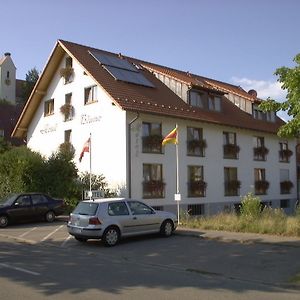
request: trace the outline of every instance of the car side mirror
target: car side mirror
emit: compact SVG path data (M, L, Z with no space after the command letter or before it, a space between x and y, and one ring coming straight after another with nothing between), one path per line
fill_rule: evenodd
M15 201L14 206L19 206L21 204L17 202L16 203Z

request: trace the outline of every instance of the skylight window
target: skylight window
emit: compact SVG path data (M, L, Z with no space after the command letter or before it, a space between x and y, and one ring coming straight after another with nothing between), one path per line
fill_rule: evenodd
M121 58L111 55L98 51L89 51L90 54L101 64L103 68L107 70L111 76L118 80L126 82L153 88L154 86L149 80L145 78L143 74L133 65L124 58Z

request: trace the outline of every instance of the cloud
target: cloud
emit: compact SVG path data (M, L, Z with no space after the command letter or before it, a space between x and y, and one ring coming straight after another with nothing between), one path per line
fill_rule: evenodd
M256 90L258 94L258 98L265 99L269 97L277 101L284 101L286 97L286 93L287 92L282 89L281 88L281 84L278 82L267 81L259 80L244 78L232 77L232 80L234 84L240 85L243 89L247 91L251 89L252 89Z

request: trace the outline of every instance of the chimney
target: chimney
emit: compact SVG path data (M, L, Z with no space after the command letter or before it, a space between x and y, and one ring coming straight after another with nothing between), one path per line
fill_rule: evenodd
M252 89L248 91L248 94L254 97L255 98L257 98L257 91L253 89Z
M11 56L11 53L9 52L4 53L5 56Z

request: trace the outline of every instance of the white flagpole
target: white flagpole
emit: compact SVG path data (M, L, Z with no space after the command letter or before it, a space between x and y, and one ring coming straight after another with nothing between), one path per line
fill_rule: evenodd
M178 127L176 123L177 135L176 133L177 141L175 147L176 145L176 191L177 197L180 197L179 178L179 162L178 145L179 141L178 138L179 134L178 133ZM178 224L180 224L180 207L179 205L180 199L177 199L177 210Z
M90 162L89 178L89 197L91 201L92 195L92 187L91 176L92 172L91 174L92 170L91 167L92 165L91 156L92 158L91 153L92 151L91 146L91 132L90 135L89 142L89 146Z

